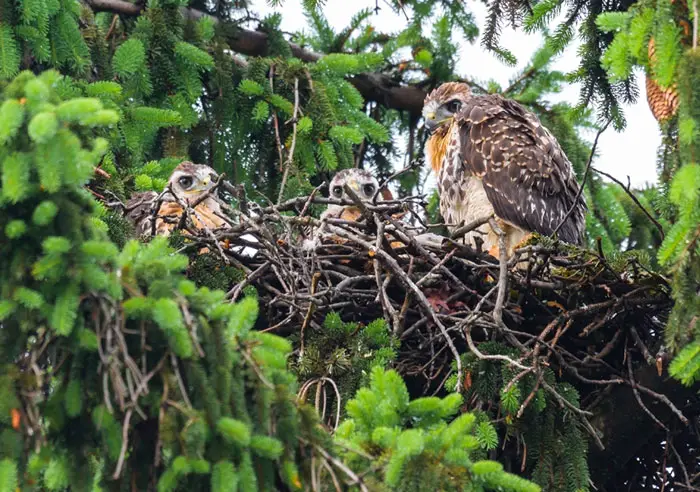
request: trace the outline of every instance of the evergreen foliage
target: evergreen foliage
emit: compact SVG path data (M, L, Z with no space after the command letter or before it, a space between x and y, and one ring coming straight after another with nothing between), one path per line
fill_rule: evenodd
M310 411L294 403L295 379L286 369L286 357L292 347L284 339L250 330L258 314L255 298L247 297L237 304L225 303L223 292L197 286L182 275L188 258L173 254L163 238L144 245L131 240L121 250L108 240L97 204L83 188L108 144L94 134L100 130L94 114L107 111L97 99L77 98L62 100L52 88L59 82L59 74L49 71L37 77L25 71L6 88L3 108L15 115L3 145L2 230L4 235L2 300L3 416L21 414L18 422L2 420L3 435L7 435L0 472L4 489L16 482L25 490L88 490L97 486L114 491L131 482L144 491L157 479L157 490L209 490L210 479L227 491L231 481L221 482L222 473L239 482L242 490L270 489L280 481L295 490L304 478L297 442L301 434L310 444L327 440ZM52 126L38 139L31 134L38 117L49 113L62 122L59 130ZM27 431L37 447L18 445ZM24 354L17 366L11 365L19 349ZM61 163L46 157L47 153L65 158ZM144 462L149 463L150 473L139 473ZM112 125L117 116L102 119ZM19 240L33 248L17 247Z
M304 353L290 366L301 381L311 389L315 385L323 386L325 381L333 381L337 388L341 400L336 401L334 392L328 392L328 402L316 402L317 408L325 408L330 403L326 412L329 421L334 421L337 414L342 415L343 402L352 397L362 384L367 384L371 369L376 366L384 368L396 360L396 352L399 345L398 340L391 333L383 319L379 319L365 326L360 326L356 323L343 321L337 313L330 313L325 318L322 331L314 331L306 336Z
M264 45L246 59L235 51L249 17L247 2L151 1L141 4L63 0L3 1L0 25L0 438L0 490L305 490L313 484L331 491L338 476L373 490L590 490L590 449L576 412L584 400L563 375L547 369L542 382L501 362L482 360L461 346L467 378L459 388L454 375L436 396L422 396L409 376L402 381L402 342L382 318L366 324L328 312L322 325L289 323L285 338L260 330L255 287L247 286L239 303L230 303L224 293L245 274L237 265L223 265L215 253L177 255L186 242L178 235L140 245L117 206L135 191L162 191L173 169L185 158L208 164L245 188L248 198L263 205L309 193L338 170L351 167L369 168L382 180L393 173L400 158L413 169L397 179L400 197L422 193L427 175L422 148L428 135L415 109L396 111L395 89L421 94L445 81L467 77L475 93L500 93L531 108L557 137L582 181L592 148L582 131L599 128L589 103L597 101L600 118L624 126L619 103L635 100L634 69L641 66L661 87L679 91L679 115L664 124L665 143L660 152L660 186L634 192L642 207L665 228L662 234L623 188L590 171L583 192L591 209L587 219L588 246L599 251L596 261L621 278L629 278L629 264L668 275L675 303L663 327L671 375L690 387L700 381L700 166L700 60L697 47L689 47L688 2L665 0L594 2L556 0L488 2L489 16L481 42L509 65L518 61L497 43L503 22L523 20L525 30L547 32L547 42L506 88L462 72L457 63L457 40L477 41L479 31L465 2L412 0L386 2L408 19L402 31L388 35L372 25L372 10L361 10L337 33L324 16L322 1L305 1L310 30L285 39L278 14L256 22ZM583 40L580 69L570 75L551 70L551 60L569 44L577 29ZM547 100L572 81L582 82L582 102L576 107ZM510 354L511 346L502 340L479 342L483 354ZM548 24L565 9L567 18L549 34ZM540 388L545 383L565 397L564 403ZM432 195L429 208L437 222L437 195ZM649 40L654 39L656 59L649 59ZM594 282L581 291L605 289ZM302 400L315 400L317 412Z
M481 459L489 443L481 443L495 433L487 421L476 426L476 417L470 413L463 413L455 418L462 404L462 397L455 392L445 398L425 397L411 400L404 382L396 372L376 366L371 370L370 385L359 390L355 398L347 403L348 418L338 429L336 435L345 452L347 461L358 469L369 468L365 481L375 490L467 490L540 491L539 487L504 471L501 464Z
M692 34L682 28L687 25L683 2L641 1L624 13L607 13L598 17L597 22L601 30L614 34L614 39L602 59L610 80L629 79L634 66L642 66L662 88L672 87L679 93L679 115L667 125L666 133L677 131L677 146L662 157L662 182L666 187L666 192L659 200L673 223L667 225L666 236L657 253L658 262L672 273L675 305L666 327L665 338L670 351L679 355L669 369L672 375L689 385L700 379L700 358L698 352L700 336L695 326L700 312L699 296L700 288L698 244L700 236L700 201L698 193L700 186L697 158L700 112L700 97L697 80L700 75L700 60L697 47L686 48ZM656 51L654 58L650 59L646 46L652 40Z
M506 440L521 437L526 450L527 465L533 480L546 491L567 491L574 492L588 488L589 474L587 461L588 445L579 424L569 423L578 421L575 414L567 409L562 411L560 404L552 395L541 388L541 381L530 374L517 378L519 371L506 363L479 359L473 354L467 354L464 358L464 365L468 374L464 396L465 400L477 399L487 411L479 416L483 422L500 420ZM575 408L580 408L579 396L575 388L567 383L558 382L552 371L545 371L544 381L553 387ZM487 355L502 355L516 357L515 351L503 344L495 342L485 342L480 345L480 351Z

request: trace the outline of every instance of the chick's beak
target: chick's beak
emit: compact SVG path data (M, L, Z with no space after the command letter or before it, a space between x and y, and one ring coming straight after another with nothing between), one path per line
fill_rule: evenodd
M348 184L354 191L359 192L359 183L354 179L350 179L348 182Z

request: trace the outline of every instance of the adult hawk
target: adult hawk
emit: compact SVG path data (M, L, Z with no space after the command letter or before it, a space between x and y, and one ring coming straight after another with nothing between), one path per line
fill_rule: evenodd
M436 175L440 201L440 211L450 230L493 214L506 235L506 245L508 256L534 232L551 236L569 211L573 209L557 232L559 238L568 243L581 244L583 240L586 206L583 196L576 197L579 190L571 164L556 140L535 115L516 102L497 95L473 96L468 86L462 83L444 83L425 98L423 113L426 126L432 133L426 144L426 155ZM487 223L466 235L465 240L473 244L476 236L483 238L485 249L495 256L498 251L498 236Z
M210 192L215 185L218 178L217 173L208 166L185 161L177 166L170 176L167 187L159 200L159 194L153 191L135 193L128 201L126 205L126 216L134 225L138 236L162 235L167 237L180 224L184 210L182 204L195 205L190 215L195 228L200 229L208 228L212 230L224 227L228 228L232 225L227 219L214 192L200 201L201 197ZM155 216L155 229L152 225ZM155 206L159 207L157 211L153 210Z

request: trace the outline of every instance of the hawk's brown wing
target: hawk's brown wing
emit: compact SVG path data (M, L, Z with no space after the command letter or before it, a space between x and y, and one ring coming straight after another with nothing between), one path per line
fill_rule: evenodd
M156 192L151 191L134 193L127 202L125 208L125 214L127 219L133 224L138 236L151 235L151 228L152 208L158 195Z
M497 216L525 230L546 235L552 234L572 206L574 210L558 232L558 236L566 242L580 244L583 239L586 205L582 196L575 200L578 188L572 167L557 141L541 123L537 117L519 104L496 95L472 97L455 118L461 129L459 133L462 159L467 172L481 177L488 198Z

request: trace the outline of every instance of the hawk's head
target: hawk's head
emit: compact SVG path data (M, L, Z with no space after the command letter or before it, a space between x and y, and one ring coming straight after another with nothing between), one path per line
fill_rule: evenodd
M446 129L451 122L453 117L472 96L470 88L467 84L454 82L449 82L441 85L426 96L422 113L425 120L426 127L432 132L441 128Z
M345 192L344 187L346 183L363 201L372 199L379 186L377 179L369 172L365 170L352 168L340 171L333 178L329 186L330 195L332 198L349 200L351 199ZM382 199L380 194L379 199Z
M218 177L217 173L210 167L206 165L196 164L189 161L184 161L177 166L169 179L169 183L177 197L185 197L191 200L195 200L204 193L210 190L215 184Z
M330 197L337 199L352 200L345 190L346 183L363 202L369 202L373 199L375 194L377 194L377 201L390 200L393 198L390 191L384 188L378 192L380 185L376 177L366 170L353 168L340 171L334 176L329 185ZM338 217L347 220L356 221L361 215L360 209L354 205L350 206L329 205L327 210L329 215Z

